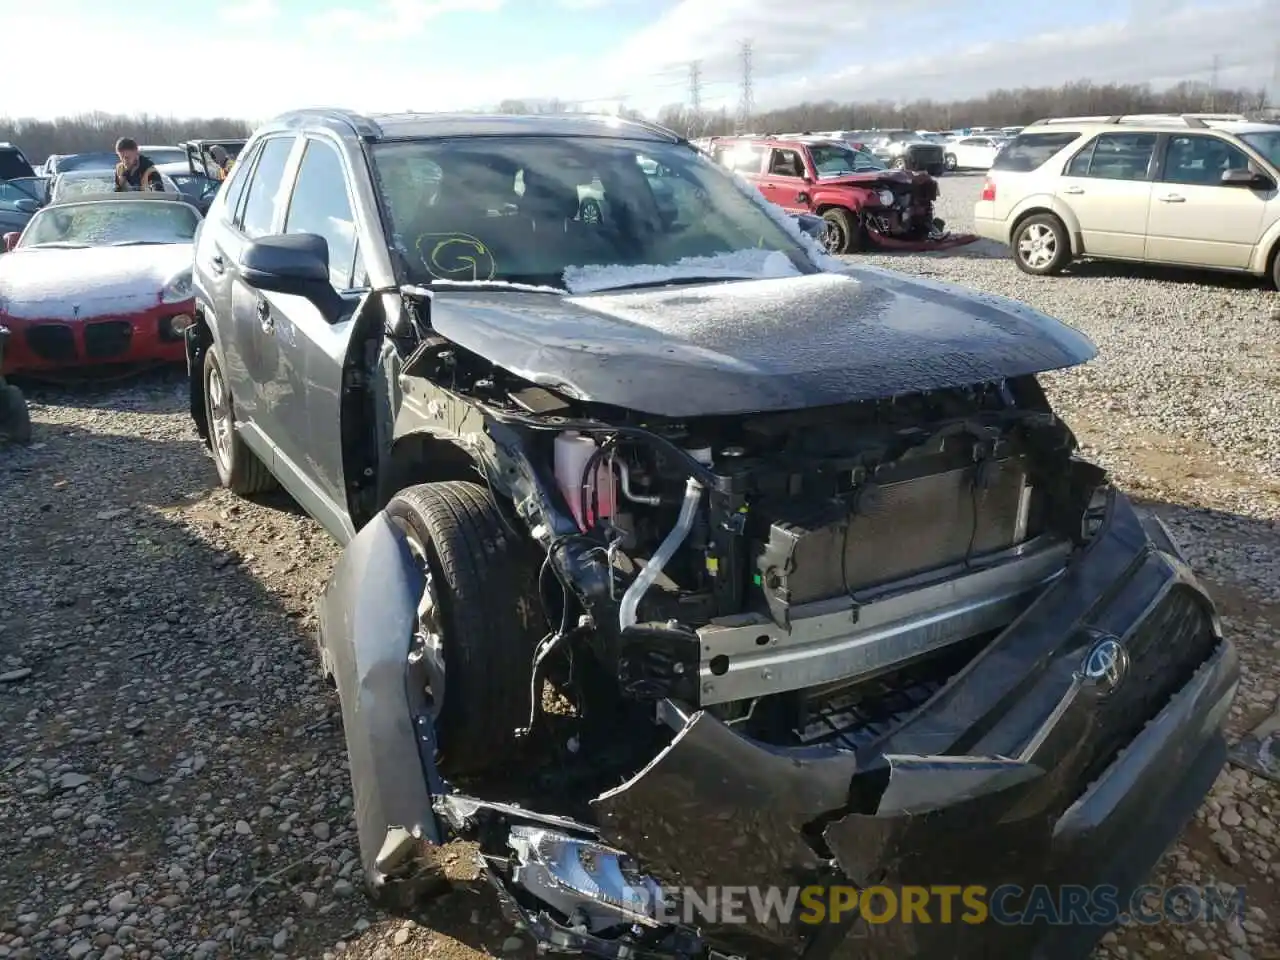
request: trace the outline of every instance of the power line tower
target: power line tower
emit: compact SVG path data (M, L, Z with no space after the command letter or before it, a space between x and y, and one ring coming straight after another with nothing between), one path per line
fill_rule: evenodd
M1210 111L1216 110L1216 97L1218 88L1221 60L1220 55L1214 54L1212 61L1209 86L1206 92L1205 105L1206 109Z
M689 65L689 108L692 114L696 116L701 113L702 105L702 81L701 60L694 60Z
M754 109L753 86L753 45L751 40L744 40L741 45L741 65L742 73L740 99L736 121L736 132L741 134L751 132L751 125Z

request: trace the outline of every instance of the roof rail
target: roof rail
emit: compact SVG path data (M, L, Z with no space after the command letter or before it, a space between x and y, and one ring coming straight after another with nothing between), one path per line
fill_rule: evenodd
M1064 117L1048 117L1037 120L1027 126L1037 126L1067 123L1094 123L1111 125L1132 124L1143 124L1158 125L1162 123L1181 123L1189 127L1200 129L1208 128L1208 121L1217 122L1244 122L1247 118L1238 114L1187 113L1185 114L1148 114Z
M316 107L299 109L285 112L275 117L273 122L291 125L301 125L311 122L324 122L346 126L357 135L363 137L377 137L381 135L381 128L367 117L355 112L339 108Z

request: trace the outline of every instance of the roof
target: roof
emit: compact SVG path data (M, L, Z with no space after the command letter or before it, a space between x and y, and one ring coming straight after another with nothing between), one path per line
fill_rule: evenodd
M115 202L181 202L190 205L185 195L177 192L148 192L130 191L118 193L97 193L83 194L63 199L46 205L43 209L52 209L90 202L94 203Z
M682 142L683 138L661 126L644 121L624 120L611 115L565 114L512 115L498 114L446 113L394 113L360 114L343 110L320 108L294 111L277 116L268 126L276 128L323 126L370 140L397 140L484 136L619 137L651 141Z
M1068 124L1077 126L1143 128L1158 130L1173 128L1194 129L1213 129L1232 134L1275 131L1280 128L1277 124L1251 121L1238 114L1147 114L1139 115L1086 116L1082 117L1044 118L1022 128L1022 132L1041 127Z

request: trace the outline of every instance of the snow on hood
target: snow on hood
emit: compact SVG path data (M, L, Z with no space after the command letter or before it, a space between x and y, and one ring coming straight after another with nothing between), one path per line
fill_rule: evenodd
M585 294L632 284L674 282L684 279L775 279L802 275L787 256L781 252L758 249L751 249L706 256L687 257L667 265L597 265L575 266L565 269L563 278L569 294Z
M161 289L171 278L192 265L193 249L190 243L177 244L75 248L21 248L0 259L0 299L6 315L16 319L65 319L146 307L157 303Z
M736 186L747 196L804 249L815 266L825 272L847 272L849 265L827 253L819 243L801 229L796 219L765 198L757 188L740 173L730 172L731 177Z

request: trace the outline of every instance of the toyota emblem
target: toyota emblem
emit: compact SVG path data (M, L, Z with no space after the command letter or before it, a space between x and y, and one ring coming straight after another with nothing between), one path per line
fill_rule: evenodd
M1129 669L1129 657L1127 651L1116 637L1105 637L1094 644L1087 653L1082 668L1082 676L1085 681L1105 695L1111 693L1122 684Z

